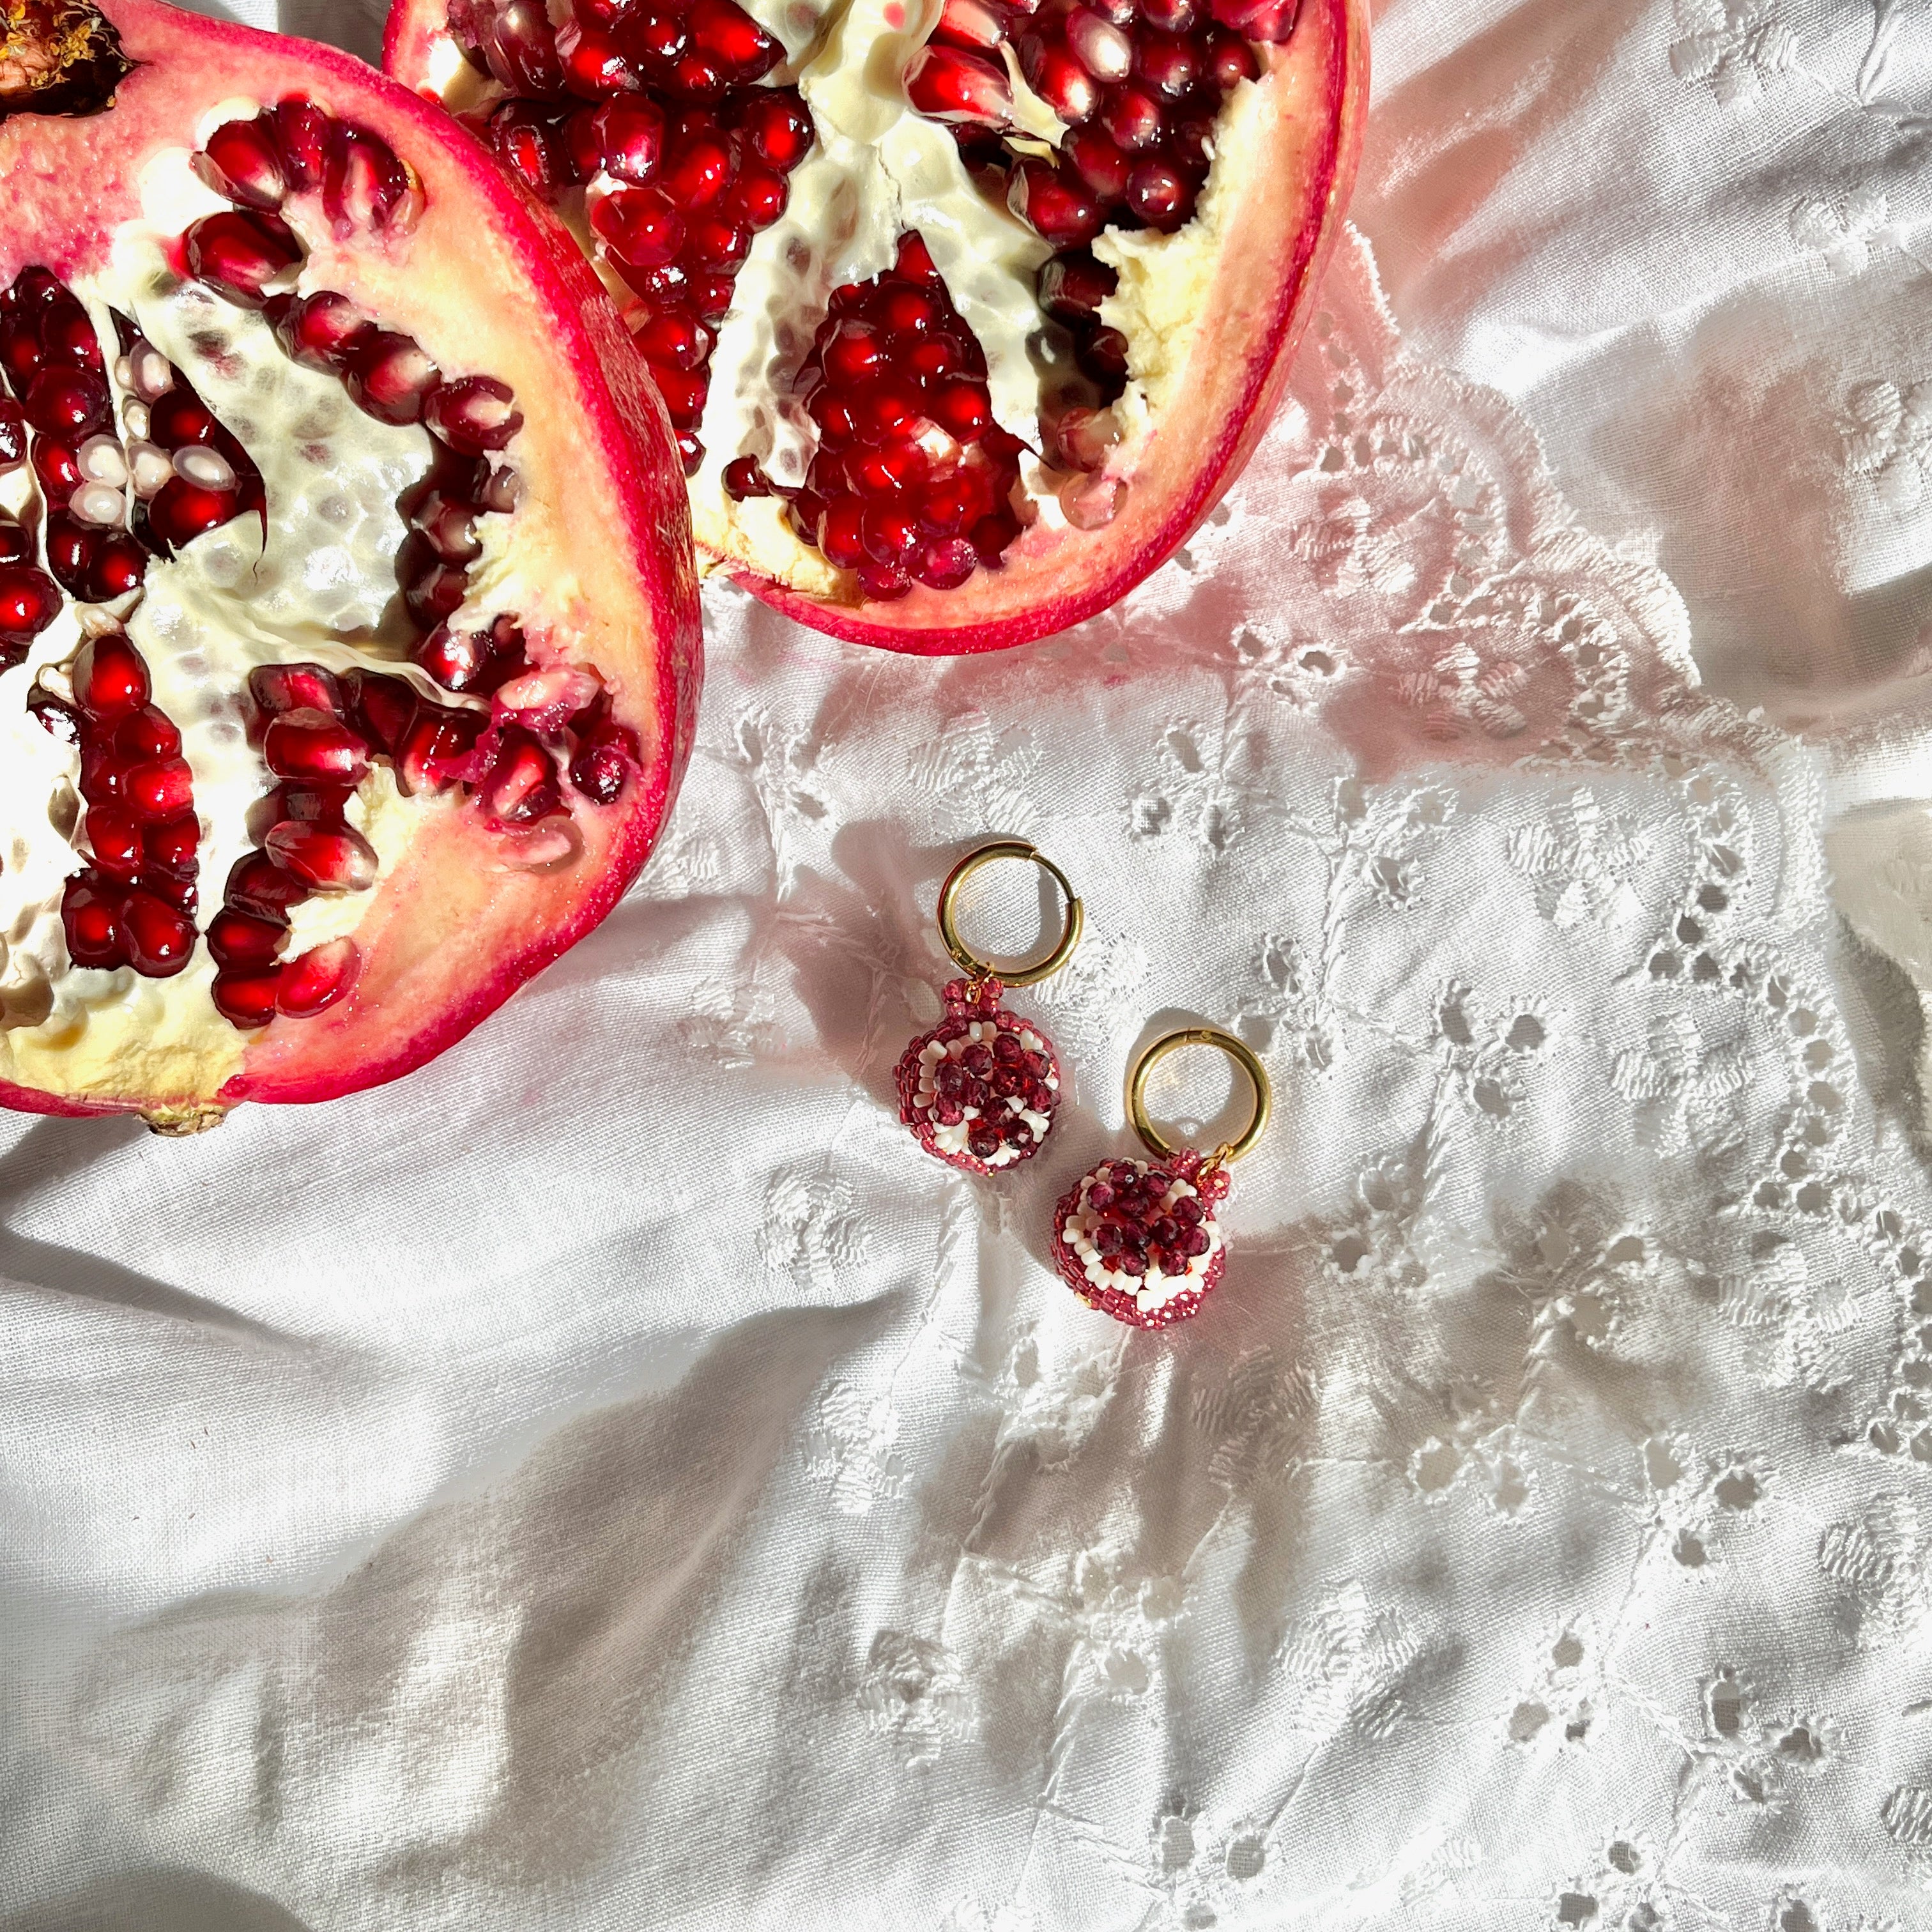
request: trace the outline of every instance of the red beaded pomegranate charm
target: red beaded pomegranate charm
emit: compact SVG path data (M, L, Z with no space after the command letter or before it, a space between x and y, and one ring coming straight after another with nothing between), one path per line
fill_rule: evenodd
M999 1171L1036 1155L1052 1125L1060 1097L1060 1069L1052 1044L1040 1030L999 1004L1003 982L996 979L950 982L943 990L946 1016L935 1029L909 1043L896 1072L902 1120L928 1152L957 1167L982 1174Z
M1055 1258L1061 1277L1088 1305L1132 1325L1150 1328L1166 1327L1195 1315L1223 1275L1226 1250L1214 1209L1228 1190L1226 1171L1198 1154L1184 1149L1166 1163L1124 1157L1103 1162L1083 1178L1058 1203L1054 1220Z
M909 1042L895 1072L902 1121L928 1152L961 1169L981 1174L998 1172L1035 1156L1051 1128L1060 1096L1060 1070L1052 1044L1042 1031L1000 1004L1006 986L1035 984L1063 966L1079 941L1084 910L1064 874L1028 843L1016 840L998 842L970 853L950 874L940 893L938 916L942 939L968 977L948 983L942 991L946 1016L935 1028ZM1064 894L1066 909L1061 938L1044 961L998 974L963 945L954 923L956 896L966 879L986 864L1010 858L1028 860L1048 872Z
M1252 1148L1266 1127L1272 1102L1266 1071L1246 1044L1216 1028L1184 1029L1156 1040L1132 1069L1127 1092L1128 1118L1156 1158L1118 1157L1101 1162L1058 1202L1054 1226L1054 1262L1062 1279L1088 1306L1130 1325L1151 1329L1165 1328L1196 1315L1225 1272L1226 1246L1215 1210L1229 1191L1228 1163ZM1172 1052L1188 1045L1209 1045L1228 1054L1247 1073L1254 1090L1254 1114L1241 1136L1208 1154L1171 1145L1154 1126L1144 1103L1146 1080L1153 1067Z

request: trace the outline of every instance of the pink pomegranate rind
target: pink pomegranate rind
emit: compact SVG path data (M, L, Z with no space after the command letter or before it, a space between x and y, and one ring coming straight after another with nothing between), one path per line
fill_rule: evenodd
M995 1174L1036 1156L1050 1131L1060 1100L1060 1073L1055 1050L1042 1030L1002 1006L1000 981L950 981L942 991L946 1016L938 1026L910 1042L895 1070L902 1121L928 1153L964 1172Z
M638 771L614 803L577 816L582 859L558 872L506 870L496 836L473 813L452 812L416 836L356 929L362 968L351 994L312 1018L277 1018L250 1036L238 1070L212 1094L193 1086L112 1098L0 1083L0 1105L58 1115L135 1111L166 1130L198 1126L240 1100L317 1101L397 1078L449 1046L608 914L656 842L689 753L699 687L701 645L685 494L662 406L592 273L484 153L440 112L336 50L191 16L146 0L102 0L131 68L105 110L74 119L12 111L0 124L0 287L34 263L66 280L103 266L117 225L140 214L142 166L159 148L192 147L208 110L239 96L268 103L297 95L381 138L412 170L424 202L404 245L343 243L327 262L334 286L453 362L487 368L512 388L524 416L523 540L556 572L568 572L616 723L635 736Z
M1227 1170L1196 1151L1183 1149L1163 1162L1120 1157L1102 1162L1067 1191L1057 1204L1053 1232L1054 1264L1062 1280L1088 1306L1132 1327L1164 1329L1195 1316L1224 1275L1226 1252L1214 1210L1228 1191ZM1093 1280L1082 1258L1082 1250L1096 1246L1093 1228L1080 1226L1096 1218L1114 1234L1114 1252L1124 1248L1135 1257L1129 1278L1144 1279L1149 1263L1179 1262L1166 1272L1186 1284L1156 1306L1143 1310L1132 1292L1118 1283ZM1163 1216L1158 1204L1162 1197L1178 1193L1189 1204Z
M980 568L956 588L914 587L896 598L840 602L790 588L746 557L707 550L706 562L788 616L843 639L917 655L963 655L1015 646L1083 621L1119 599L1167 560L1202 522L1238 475L1280 401L1295 349L1317 304L1323 270L1339 236L1358 160L1369 92L1368 0L1300 0L1285 10L1294 27L1284 42L1260 49L1264 131L1241 180L1185 369L1151 435L1129 461L1103 467L1102 477L1119 488L1118 512L1098 530L1036 523L1007 548L998 568ZM439 52L448 46L449 0L393 0L385 42L385 70L430 94Z

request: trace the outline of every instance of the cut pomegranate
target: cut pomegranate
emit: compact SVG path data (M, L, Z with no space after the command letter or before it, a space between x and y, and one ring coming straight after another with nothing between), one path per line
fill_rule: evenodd
M13 187L0 254L0 669L23 665L6 722L16 806L0 895L0 1103L45 1112L138 1112L164 1132L208 1125L238 1100L314 1100L394 1077L458 1037L608 911L650 848L676 787L692 728L699 634L676 453L617 314L584 265L436 113L335 52L128 0L63 7L31 101L0 95L0 181ZM500 47L547 84L555 64L540 9L508 15ZM471 576L488 554L520 602L502 609ZM494 291L518 287L514 319Z
M542 20L520 0L392 0L386 66L466 121L580 238L623 314L678 433L701 558L788 614L838 636L934 653L1004 647L1080 620L1129 590L1183 542L1237 474L1279 397L1353 178L1366 93L1367 0L957 0L873 16L778 8L775 0L560 0ZM893 293L932 312L902 326L882 313ZM1069 276L1097 285L1076 312L1056 297Z

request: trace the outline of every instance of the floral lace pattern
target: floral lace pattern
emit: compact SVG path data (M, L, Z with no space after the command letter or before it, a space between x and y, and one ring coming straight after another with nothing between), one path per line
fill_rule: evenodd
M1932 1197L1918 1153L1916 988L1853 934L1932 965L1912 893L1932 869L1932 827L1907 816L1866 826L1884 856L1848 928L1830 903L1823 826L1834 757L1705 693L1671 582L1579 525L1515 409L1403 347L1352 236L1283 406L1243 479L1181 554L1124 604L1071 634L987 661L903 661L831 644L715 586L701 740L671 837L626 906L490 1028L398 1088L157 1150L91 1123L15 1124L4 1199L15 1352L0 1410L16 1640L0 1677L12 1762L0 1778L0 1894L19 1926L870 1927L953 1931L1551 1927L1864 1932L1924 1922L1932 1875ZM1198 1319L1148 1336L1085 1310L1053 1274L1054 1198L1126 1140L1120 1087L1135 1048L1189 1019L1238 1027L1271 1070L1278 1112L1226 1206L1226 1272ZM993 832L1036 838L1077 883L1090 935L1069 968L1027 996L1061 1052L1062 1104L1041 1157L987 1178L928 1160L898 1125L896 1056L938 1018L933 898L953 860ZM1796 84L1784 1L1678 4L1670 63L1720 98ZM1921 488L1920 395L1876 376L1845 416L1846 461L1885 490ZM1804 218L1821 275L1882 244L1883 205L1833 202ZM1179 1127L1210 1130L1226 1094L1175 1083L1151 1097ZM285 1270L208 1224L275 1232Z

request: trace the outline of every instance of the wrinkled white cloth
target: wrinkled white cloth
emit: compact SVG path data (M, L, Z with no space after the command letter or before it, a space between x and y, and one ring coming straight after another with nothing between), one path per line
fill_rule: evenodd
M986 661L920 663L837 645L714 592L700 743L666 842L613 919L460 1047L395 1087L313 1110L250 1109L190 1142L55 1120L0 1126L0 1932L628 1932L646 1927L1031 1932L1256 1928L1869 1931L1932 1922L1932 1211L1920 1076L1932 743L1918 686L1932 524L1932 16L1891 0L1396 0L1378 22L1378 94L1357 216L1286 404L1246 477L1181 555L1120 609L1066 637ZM1234 1178L1226 1282L1181 1330L1132 1335L1079 1306L1047 1264L1052 1202L1086 1164L1127 1146L1120 1087L1135 1048L1181 1016L1238 1027L1272 1072L1276 1123ZM1089 936L1067 972L1014 998L1060 1046L1070 1097L1049 1150L1010 1179L971 1181L921 1155L895 1120L891 1068L949 971L931 922L938 881L960 852L1001 832L1036 839L1085 896ZM368 50L368 21L314 7L285 17ZM1157 1097L1205 1114L1229 1094L1206 1076Z

